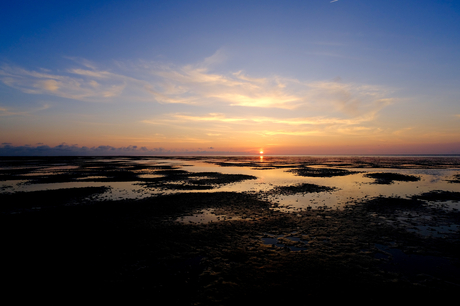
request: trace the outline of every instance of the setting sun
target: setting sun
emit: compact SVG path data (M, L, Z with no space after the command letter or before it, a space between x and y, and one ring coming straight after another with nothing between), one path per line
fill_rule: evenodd
M259 153L262 154L265 152L262 150L261 149Z

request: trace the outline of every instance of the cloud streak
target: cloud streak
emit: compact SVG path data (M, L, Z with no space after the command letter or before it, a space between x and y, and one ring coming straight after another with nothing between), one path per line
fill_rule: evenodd
M105 77L105 82L99 82L94 79L101 79L104 72L86 72L80 69L68 70L68 75L45 73L28 70L18 67L4 65L0 70L0 80L5 84L29 94L42 94L83 101L101 101L105 98L120 96L127 83L121 77L111 75Z
M69 68L63 73L57 73L34 71L8 65L4 65L0 70L0 82L29 94L52 95L65 98L89 102L156 102L162 104L182 104L200 106L227 106L257 108L274 108L290 110L305 109L312 113L338 112L348 116L360 116L365 113L378 111L391 102L388 89L364 84L348 84L332 81L310 82L273 75L264 77L252 77L242 71L230 72L212 72L209 67L215 64L217 60L211 57L198 64L179 67L156 62L118 63L118 71L114 72L100 69L86 63L83 68ZM117 70L116 66L110 70Z
M234 123L239 122L248 124L253 123L282 124L295 126L304 125L328 125L332 124L351 125L360 124L360 123L372 121L375 117L371 116L365 116L353 119L330 118L324 117L298 118L290 118L282 119L274 117L229 117L221 113L210 113L203 116L198 116L183 114L177 114L163 115L162 118L157 118L153 120L143 120L142 122L151 124L174 123L179 123L188 124L191 122L207 122L230 123Z
M228 116L222 113L210 113L203 115L198 115L179 113L174 114L167 114L151 119L142 121L143 123L156 126L161 126L179 128L186 130L192 125L195 131L200 132L204 135L225 135L224 137L246 134L251 135L268 136L285 135L296 136L319 135L362 135L367 133L380 134L383 130L373 124L376 116L373 112L356 118L344 118L320 116L316 117L292 117L286 118L262 116L248 116L244 117L232 116Z
M293 136L300 142L301 137L311 135L325 136L358 135L382 132L377 122L380 112L394 101L388 88L366 84L345 83L340 78L333 81L308 81L276 75L251 75L243 70L229 71L218 71L219 64L226 55L219 51L199 63L180 66L153 61L116 62L109 68L99 69L97 64L81 59L72 59L75 65L55 72L45 69L29 70L5 64L0 69L0 82L29 94L54 96L86 102L115 104L113 109L125 109L134 113L113 112L125 131L131 128L130 140L142 135L161 135L154 142L173 146L180 143L215 145L214 141L230 146L230 138L236 144L238 136L244 137L248 145L261 137L272 137ZM0 116L10 116L16 113L12 109L0 108ZM186 112L177 111L180 106L186 106ZM225 140L215 140L216 135Z
M50 105L46 104L42 105L42 106L37 108L20 111L11 109L12 108L2 107L0 105L0 117L17 116L24 116L31 115L40 111L46 110L46 109L50 108Z

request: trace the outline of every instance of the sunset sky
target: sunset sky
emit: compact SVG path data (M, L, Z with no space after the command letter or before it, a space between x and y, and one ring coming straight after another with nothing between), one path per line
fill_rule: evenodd
M218 1L96 1L15 1L2 2L0 12L0 155L43 154L258 154L262 150L267 154L361 154L460 153L460 1L388 0Z

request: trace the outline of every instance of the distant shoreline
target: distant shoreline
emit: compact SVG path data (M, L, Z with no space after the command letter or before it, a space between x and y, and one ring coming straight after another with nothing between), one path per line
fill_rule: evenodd
M81 158L102 157L120 157L143 158L162 158L197 157L257 157L261 156L266 157L460 157L460 154L273 154L275 155L265 154L261 155L257 154L176 154L172 155L0 155L0 158L12 158L25 157L23 158L32 157L77 157Z

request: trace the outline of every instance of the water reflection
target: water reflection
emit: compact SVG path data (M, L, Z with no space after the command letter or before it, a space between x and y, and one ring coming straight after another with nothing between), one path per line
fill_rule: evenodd
M261 156L254 157L230 157L225 159L220 157L172 158L146 158L90 159L85 162L80 161L81 165L51 164L30 165L29 170L22 163L15 166L4 166L0 170L9 175L10 179L3 179L1 192L23 192L52 189L98 186L110 187L110 191L99 196L100 199L140 198L164 194L192 192L244 192L257 194L275 204L273 209L289 212L322 207L339 209L354 202L378 196L407 198L435 190L460 192L460 184L447 182L454 176L459 173L460 169L401 169L379 168L360 168L353 165L346 166L346 161L337 157L328 159L324 164L325 159L306 157L281 158ZM300 176L288 171L302 166L308 160L308 167L322 169L330 167L327 163L340 165L340 169L356 171L352 174L326 177L316 176ZM274 187L287 186L306 183L335 188L333 192L302 192L288 195L269 193ZM374 179L366 176L366 173L384 172L420 176L420 181L394 181L390 184L376 184ZM228 183L213 182L212 177L204 174L217 172L226 175L248 175L257 177ZM185 181L188 185L187 191L173 187L183 185ZM448 207L457 207L459 202L446 202ZM42 176L48 176L49 182L39 182ZM178 175L181 171L188 174L186 180ZM166 189L161 187L162 182L170 188ZM201 183L209 184L206 190ZM116 177L122 172L123 177ZM115 168L108 171L109 166ZM18 174L13 176L15 170Z
M243 219L241 217L224 215L225 214L220 214L216 213L214 209L210 208L211 209L204 209L192 215L182 216L176 219L176 221L186 224L191 223L200 224L204 224L229 220L239 220Z

